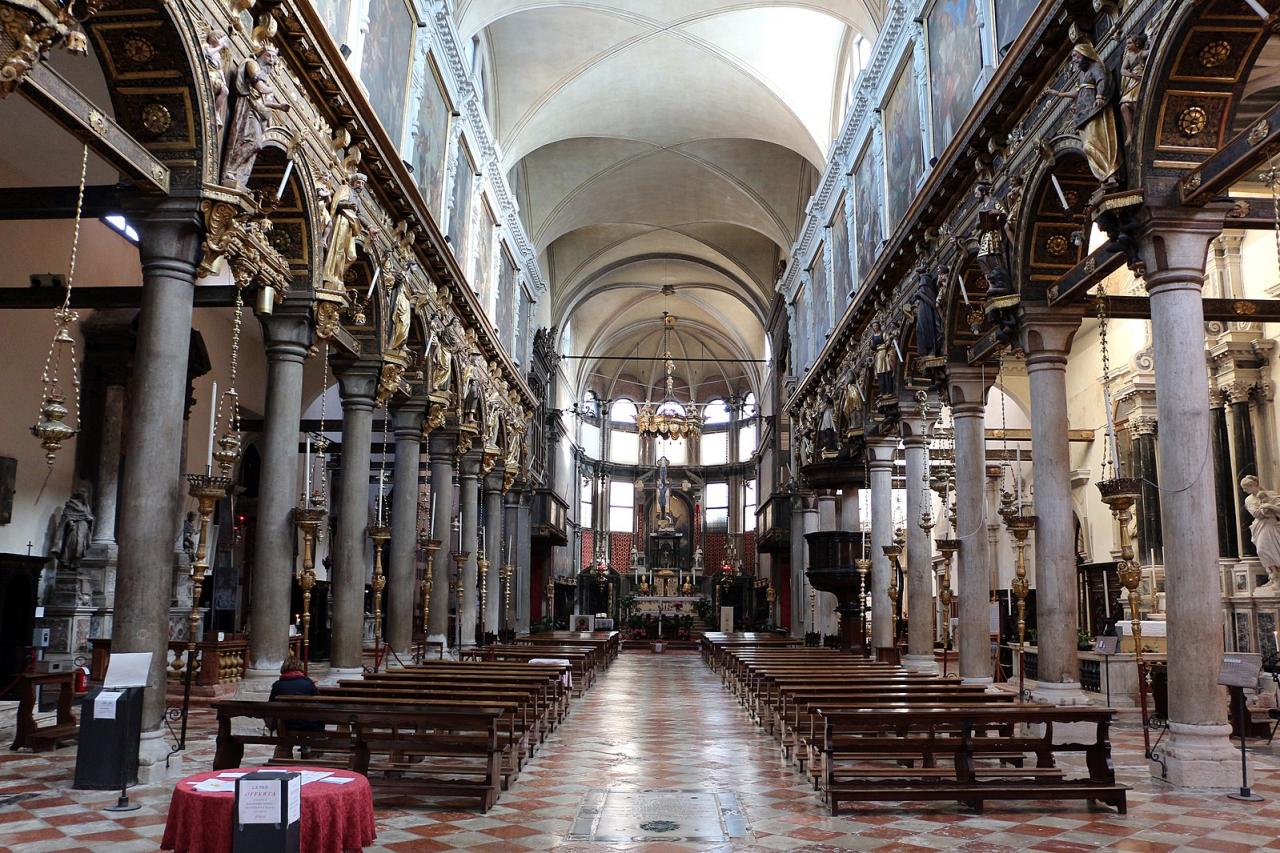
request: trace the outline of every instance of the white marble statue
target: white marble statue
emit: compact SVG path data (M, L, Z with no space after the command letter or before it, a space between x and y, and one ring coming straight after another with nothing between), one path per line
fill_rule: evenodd
M1257 477L1250 475L1241 480L1241 487L1246 493L1245 507L1253 519L1250 528L1250 535L1259 559L1268 575L1268 581L1254 591L1259 594L1274 595L1278 589L1277 576L1280 571L1280 493L1261 488Z

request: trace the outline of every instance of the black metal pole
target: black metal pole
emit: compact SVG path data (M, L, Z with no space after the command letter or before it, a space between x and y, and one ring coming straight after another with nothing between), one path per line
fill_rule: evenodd
M1238 794L1230 794L1228 798L1244 801L1261 801L1263 798L1253 794L1248 783L1247 758L1247 738L1248 710L1243 688L1231 688L1236 695L1237 712L1236 716L1240 734L1241 769L1242 775L1240 790Z
M193 672L195 664L195 654L196 650L195 643L189 643L187 665L185 671L183 701L181 713L182 717L179 740L177 751L185 750L185 742L187 734L188 721Z

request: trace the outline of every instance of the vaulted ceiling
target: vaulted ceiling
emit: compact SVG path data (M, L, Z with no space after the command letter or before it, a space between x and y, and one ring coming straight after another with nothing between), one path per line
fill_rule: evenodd
M579 388L642 385L662 376L652 362L627 362L622 356L652 356L661 353L661 314L665 310L679 317L672 354L713 361L683 362L676 370L698 399L759 386L762 369L735 360L763 358L765 318L778 265L798 233L806 203L822 170L843 102L848 60L856 36L873 41L883 14L884 0L458 0L455 12L463 38L479 37L485 60L488 110L526 223L552 284L551 322L570 329L569 353L607 359L569 362L581 368Z

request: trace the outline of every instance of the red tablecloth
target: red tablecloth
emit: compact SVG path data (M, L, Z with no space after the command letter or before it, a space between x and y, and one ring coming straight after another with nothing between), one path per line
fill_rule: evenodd
M309 853L339 853L361 849L375 841L376 833L370 784L364 776L343 770L324 768L306 768L310 770L327 771L338 777L353 777L354 781L342 785L315 781L302 786L300 849ZM194 790L193 784L231 771L224 770L196 774L179 782L172 796L161 848L179 853L229 853L232 849L234 792L201 792ZM246 771L265 768L241 768Z

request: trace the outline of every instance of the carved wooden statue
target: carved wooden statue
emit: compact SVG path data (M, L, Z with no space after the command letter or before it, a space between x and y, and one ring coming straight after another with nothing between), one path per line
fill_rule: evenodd
M289 111L289 103L278 100L270 79L278 62L278 50L268 43L251 59L245 60L236 71L234 88L235 98L225 144L221 184L234 188L242 188L246 186L258 156L263 148L272 113L276 110Z
M64 506L59 527L59 538L58 555L60 563L65 566L75 567L79 565L89 547L91 534L95 518L89 507L86 491L81 489L72 494Z
M942 317L938 307L938 283L936 274L922 263L917 266L917 287L913 310L915 315L917 352L921 358L940 357L943 353L944 334Z
M977 264L988 284L988 297L999 297L1012 294L1013 287L1008 254L1008 228L1009 216L1003 205L992 195L990 184L981 181L975 185L975 196L979 201L978 218L978 241Z
M1146 34L1138 33L1131 36L1127 41L1120 72L1121 83L1119 99L1124 128L1125 142L1131 142L1135 123L1135 114L1142 89L1150 53Z
M412 306L408 294L408 285L403 275L397 274L393 293L390 317L390 328L387 345L388 350L399 350L405 345L409 336L412 312Z
M892 345L879 322L873 322L872 327L872 344L874 351L874 363L873 368L877 381L878 391L881 397L890 396L894 393L894 371L893 355L891 349Z
M364 174L356 173L352 177L349 185L340 185L334 192L328 244L324 258L322 281L324 288L334 290L345 290L345 274L356 258L358 242L363 232L359 217L357 198L367 185Z
M1085 41L1074 46L1072 56L1076 70L1076 85L1066 90L1048 89L1045 94L1074 101L1074 124L1092 173L1105 189L1118 185L1122 162L1114 115L1112 109L1114 90L1112 81L1096 49Z

